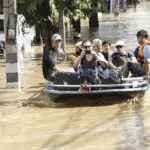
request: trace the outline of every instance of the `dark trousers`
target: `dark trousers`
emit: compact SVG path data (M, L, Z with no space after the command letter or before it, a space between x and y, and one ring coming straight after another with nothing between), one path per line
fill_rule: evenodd
M55 72L50 75L52 76L49 76L48 80L53 82L55 84L64 84L66 81L67 84L76 85L80 84L80 78L79 73L73 72Z
M134 63L128 62L127 66L129 71L134 75L138 76L142 76L146 75L146 69L142 67L140 67L142 66L136 63Z

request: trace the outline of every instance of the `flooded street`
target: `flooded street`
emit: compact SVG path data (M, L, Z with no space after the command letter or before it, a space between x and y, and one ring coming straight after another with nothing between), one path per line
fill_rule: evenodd
M4 56L0 55L0 133L0 150L150 150L150 90L146 91L145 95L138 100L134 100L128 97L117 95L119 96L101 96L94 98L89 97L85 98L79 98L63 99L58 103L54 103L50 101L47 94L43 91L44 83L42 72L42 47L38 46L30 47L26 44L25 50L20 55L20 69L21 89L6 89L5 61ZM105 15L101 18L100 27L97 29L91 29L88 33L88 27L84 26L82 28L82 32L83 36L92 39L99 36L103 40L111 40L113 43L120 38L126 42L128 50L132 50L137 46L136 33L139 29L145 28L150 34L150 18L149 20L150 12L150 3L142 3L135 12L133 8L129 9L126 14L122 14L118 17L114 17L113 15ZM66 71L70 69L69 62L62 62L66 67L63 69ZM72 41L68 38L68 49L72 49Z

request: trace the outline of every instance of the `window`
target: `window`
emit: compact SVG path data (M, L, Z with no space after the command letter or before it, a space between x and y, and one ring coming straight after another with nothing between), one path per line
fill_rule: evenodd
M4 20L0 20L0 32L2 32L3 31L4 33Z

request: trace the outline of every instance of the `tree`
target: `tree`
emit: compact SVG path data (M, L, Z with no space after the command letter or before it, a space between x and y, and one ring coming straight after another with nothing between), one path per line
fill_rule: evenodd
M92 6L93 10L91 13L89 20L89 26L92 27L98 27L99 26L98 15L98 0L93 0Z
M72 19L77 20L79 19L91 16L93 10L92 6L93 0L31 0L18 0L18 9L19 13L23 14L26 18L27 22L32 25L39 24L41 28L41 33L43 40L44 44L47 46L51 46L51 37L52 33L57 32L58 32L58 27L59 13L63 10L65 16L69 17L71 21Z
M31 25L39 24L40 25L41 33L44 43L47 46L45 47L51 46L51 38L52 32L54 28L53 23L51 19L53 17L51 17L52 15L49 3L51 1L49 0L31 0L33 1L27 0L18 0L18 9L19 13L23 14L26 18L27 23L29 23Z

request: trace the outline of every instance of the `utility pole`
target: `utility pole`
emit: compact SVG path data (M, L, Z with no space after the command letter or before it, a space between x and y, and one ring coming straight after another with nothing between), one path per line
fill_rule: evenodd
M123 0L123 9L125 13L127 10L127 0Z
M17 22L16 5L16 0L5 0L3 1L4 15L4 29L5 35L6 53L6 80L7 88L18 88L19 86L19 68L18 57L19 59L18 53L19 55L17 43L17 38L16 38L18 34L17 31Z
M120 1L121 0L115 0L115 5L114 12L115 16L118 16L119 15L119 11L120 7L119 9Z
M114 0L110 0L110 13L113 13L114 11Z

